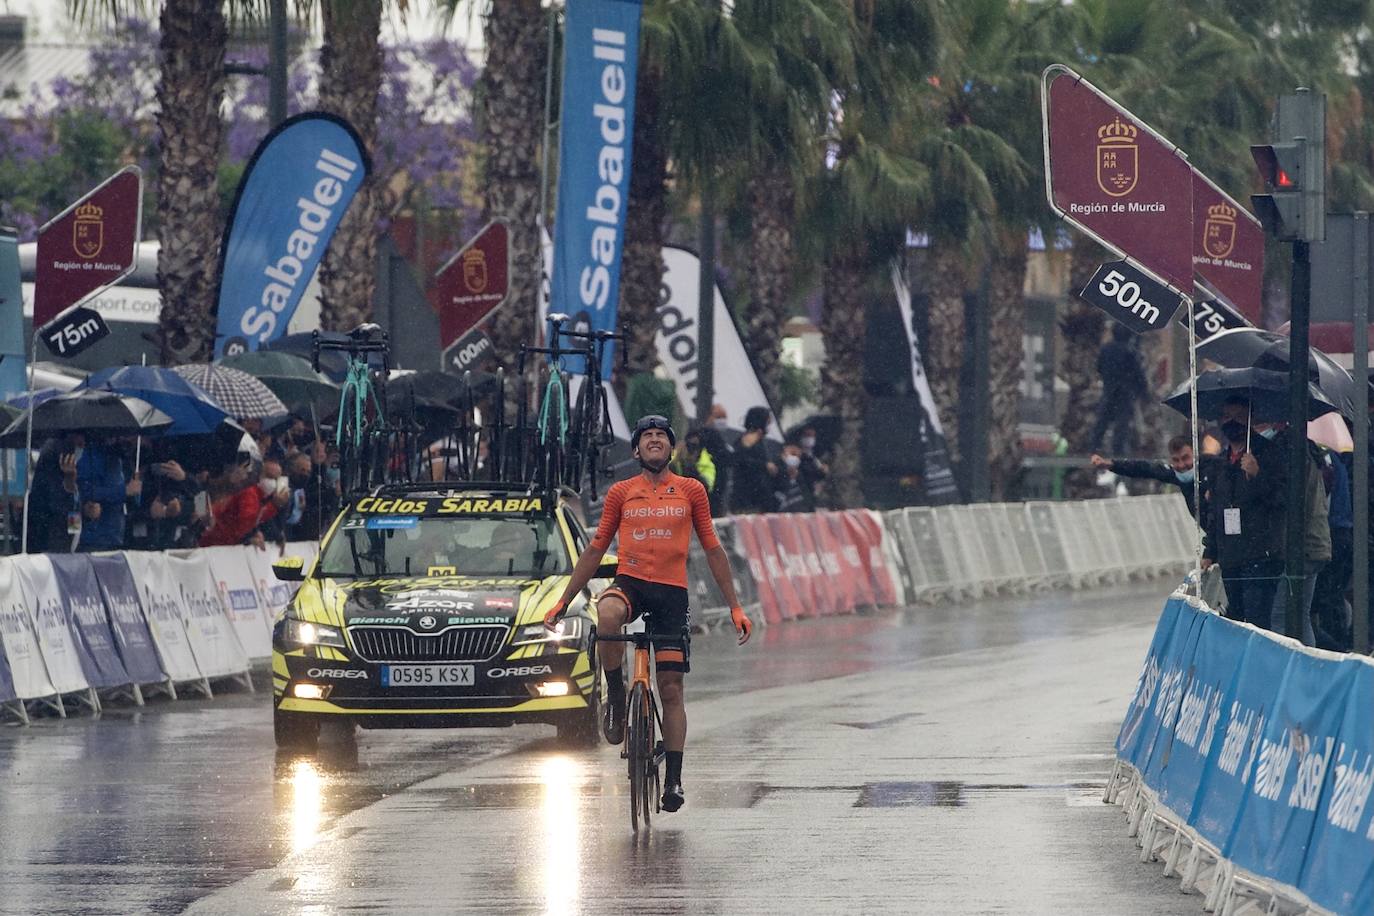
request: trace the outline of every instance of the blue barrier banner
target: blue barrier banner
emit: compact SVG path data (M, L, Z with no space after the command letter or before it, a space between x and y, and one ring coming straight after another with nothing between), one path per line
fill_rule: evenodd
M1298 891L1318 905L1340 914L1374 913L1374 810L1367 805L1374 783L1374 666L1366 659L1301 650L1285 640L1192 608L1172 598L1163 613L1118 742L1118 757L1132 764L1159 801L1238 867Z
M1160 683L1161 671L1168 663L1168 654L1180 617L1188 610L1181 600L1171 598L1166 603L1157 626L1136 688L1117 739L1117 752L1120 759L1130 763L1139 770L1143 765L1158 728L1158 721L1153 711Z
M138 589L126 560L122 554L91 556L90 562L109 615L117 647L132 684L148 684L167 680L167 675L162 669L152 637L139 600Z
M223 240L217 306L216 357L254 350L286 334L288 324L327 249L334 232L372 166L356 132L345 120L324 112L307 112L285 120L265 137L246 166Z
M1158 786L1159 795L1166 805L1191 805L1193 783L1184 781L1191 753L1185 739L1201 739L1193 731L1199 707L1200 686L1197 682L1195 657L1206 617L1193 612L1185 603L1181 609L1161 666L1159 686L1155 702L1155 714L1158 725L1142 766L1137 767L1152 786Z
M1299 887L1316 903L1338 913L1374 913L1374 810L1368 805L1374 780L1374 665L1346 663L1353 671L1347 699L1334 746L1334 756L1327 762L1326 787L1322 796Z
M1256 648L1276 649L1286 656L1283 679L1266 685L1272 698L1256 751L1251 779L1233 833L1228 855L1239 866L1292 886L1298 885L1309 840L1317 821L1317 812L1354 675L1354 668L1338 661L1302 654L1268 639L1256 639Z
M1179 745L1159 791L1170 809L1191 823L1198 823L1199 808L1212 778L1219 773L1217 761L1222 751L1229 715L1236 692L1241 662L1252 635L1245 627L1218 616L1193 612L1202 625L1193 660L1193 675L1190 687L1184 696L1178 729ZM1228 835L1234 818L1227 816L1224 824L1214 824L1206 834L1215 845L1220 845Z
M120 687L130 684L130 679L115 647L114 635L89 556L85 554L54 555L50 557L57 588L78 648L78 657L90 686L98 688Z
M561 101L559 166L551 286L551 312L572 315L573 329L616 330L622 247L629 193L641 3L637 0L569 0L565 16L564 61ZM607 347L602 377L609 380L613 359L612 346Z

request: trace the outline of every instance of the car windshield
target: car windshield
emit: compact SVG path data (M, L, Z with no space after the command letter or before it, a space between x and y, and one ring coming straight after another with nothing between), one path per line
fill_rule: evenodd
M322 576L453 575L472 577L502 577L535 578L567 573L571 569L566 547L553 518L510 518L462 516L400 516L378 517L351 513L322 547L319 569Z

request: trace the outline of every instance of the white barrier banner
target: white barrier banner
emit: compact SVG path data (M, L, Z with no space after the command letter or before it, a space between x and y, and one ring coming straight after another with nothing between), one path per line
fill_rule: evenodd
M237 675L249 670L249 659L222 604L217 584L204 551L196 550L178 555L179 551L167 555L167 569L181 596L181 608L188 638L202 674L210 678Z
M255 548L235 545L206 548L199 551L205 555L217 586L223 608L241 645L250 658L264 658L270 656L271 648L263 604L249 560L249 553L259 553L266 556L266 552Z
M181 594L168 569L166 555L160 552L128 551L124 555L138 586L141 605L164 671L175 682L201 680L202 674L188 637L181 609Z
M264 552L251 547L240 548L244 551L264 612L264 621L269 637L274 621L285 609L295 591L293 584L276 579L271 563L278 558L275 548L270 547ZM285 555L300 555L289 553Z
M89 685L84 673L78 646L63 606L50 559L43 554L17 556L12 559L24 600L38 637L39 646L46 669L56 692L64 694L88 689Z
M57 692L50 680L42 656L37 634L18 580L18 574L11 558L0 558L0 649L8 663L16 696L21 699L33 699L52 696Z

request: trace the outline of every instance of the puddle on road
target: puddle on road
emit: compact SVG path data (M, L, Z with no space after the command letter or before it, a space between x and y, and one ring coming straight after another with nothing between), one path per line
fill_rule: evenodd
M883 782L866 784L860 787L859 796L852 807L865 808L926 807L961 807L965 804L963 796L964 783L955 781L935 781L931 782Z

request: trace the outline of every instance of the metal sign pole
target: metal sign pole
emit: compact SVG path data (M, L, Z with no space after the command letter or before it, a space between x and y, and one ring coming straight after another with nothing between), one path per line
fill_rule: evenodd
M1288 416L1289 426L1286 492L1285 570L1282 579L1286 601L1285 634L1301 641L1303 634L1306 512L1307 450L1306 428L1308 399L1309 331L1311 279L1309 242L1299 238L1293 242L1293 266L1290 291L1289 391Z
M33 423L33 414L35 406L34 377L34 363L39 332L35 330L30 341L30 356L28 365L29 375L29 401L26 425L26 444L24 454L27 472L25 476L25 489L23 509L23 526L21 534L21 553L28 553L29 513L30 497L36 465L32 457Z
M1192 302L1185 300L1184 307L1187 313L1190 384L1190 417L1194 474L1193 484L1195 521L1194 530L1195 543L1194 552L1194 566L1198 589L1198 597L1202 596L1201 563L1203 548L1203 528L1205 521L1202 515L1201 492L1201 460L1197 386L1197 340Z
M1353 371L1360 400L1356 405L1354 424L1353 499L1353 600L1352 604L1353 650L1364 655L1369 652L1370 623L1368 615L1368 527L1369 523L1368 502L1369 473L1368 354L1369 347L1368 330L1370 286L1369 263L1371 251L1370 215L1366 212L1355 212L1353 226Z

